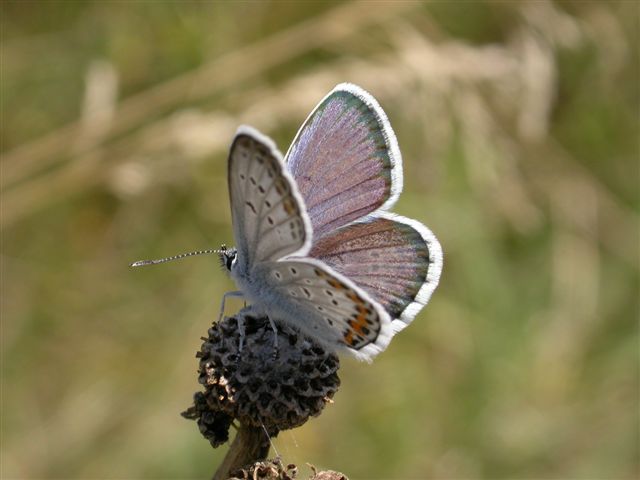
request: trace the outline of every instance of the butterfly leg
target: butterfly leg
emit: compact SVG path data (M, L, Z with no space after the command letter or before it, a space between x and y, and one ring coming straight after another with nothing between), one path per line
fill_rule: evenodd
M225 302L227 297L242 297L244 296L242 292L240 291L228 291L230 292L225 292L222 298L221 306L218 321L219 323L222 319L224 314L225 306Z
M270 325L274 333L274 357L277 353L278 345L278 332L276 324L273 321L270 317L267 317L269 320Z
M254 313L252 307L245 307L236 314L235 317L237 320L238 329L239 337L239 352L242 352L244 345L246 334L245 322L246 316Z
M237 317L238 328L239 334L239 352L242 352L246 335L245 334L246 330L245 329L245 318L241 311L236 317Z

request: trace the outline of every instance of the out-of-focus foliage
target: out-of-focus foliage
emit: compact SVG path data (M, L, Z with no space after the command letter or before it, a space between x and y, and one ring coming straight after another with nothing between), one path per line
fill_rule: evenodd
M351 81L370 91L387 111L404 155L405 189L395 211L425 222L439 236L446 255L442 281L430 304L371 366L346 360L341 371L343 386L323 415L273 441L285 462L336 469L356 478L636 478L638 474L638 189L638 4L634 2L196 2L2 1L2 11L2 478L181 478L210 476L226 448L212 451L193 423L179 417L197 389L195 350L217 312L221 294L233 287L212 256L132 271L130 261L232 242L225 176L227 147L238 124L249 123L273 137L284 151L309 110L338 82Z

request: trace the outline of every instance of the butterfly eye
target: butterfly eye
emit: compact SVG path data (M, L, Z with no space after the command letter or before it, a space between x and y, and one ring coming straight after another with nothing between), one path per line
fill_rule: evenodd
M225 265L228 270L231 271L237 260L237 250L233 249L230 249L225 252Z
M228 248L224 246L219 252L219 256L220 262L222 267L230 272L236 263L237 259L237 249L233 248Z

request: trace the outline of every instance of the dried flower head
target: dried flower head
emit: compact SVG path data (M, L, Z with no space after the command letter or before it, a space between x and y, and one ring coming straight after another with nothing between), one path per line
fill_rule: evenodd
M197 420L202 433L215 447L228 439L227 430L232 420L236 419L243 425L263 428L273 437L280 431L300 426L313 416L319 415L338 389L340 382L337 372L339 365L338 357L290 327L279 324L277 334L273 331L267 318L258 318L241 312L235 316L226 318L211 327L198 355L200 359L199 381L205 388L205 392L196 394L193 406L182 415ZM241 351L241 327L239 322L243 322L245 332Z

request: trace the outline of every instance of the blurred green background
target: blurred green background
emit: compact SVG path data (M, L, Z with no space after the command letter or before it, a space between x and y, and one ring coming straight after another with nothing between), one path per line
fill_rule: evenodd
M426 223L438 236L446 253L443 276L430 304L371 366L344 359L341 390L320 417L291 432L282 432L274 443L285 462L340 470L352 478L517 479L629 479L639 477L638 213L640 208L638 162L638 2L230 2L2 1L2 12L2 217L2 478L209 478L227 447L212 450L193 423L179 417L198 388L194 354L217 311L222 293L234 287L211 256L133 271L127 263L232 242L226 180L226 151L237 125L246 122L274 138L284 152L308 112L337 83L349 80L376 96L389 116L404 156L405 188L395 211Z

